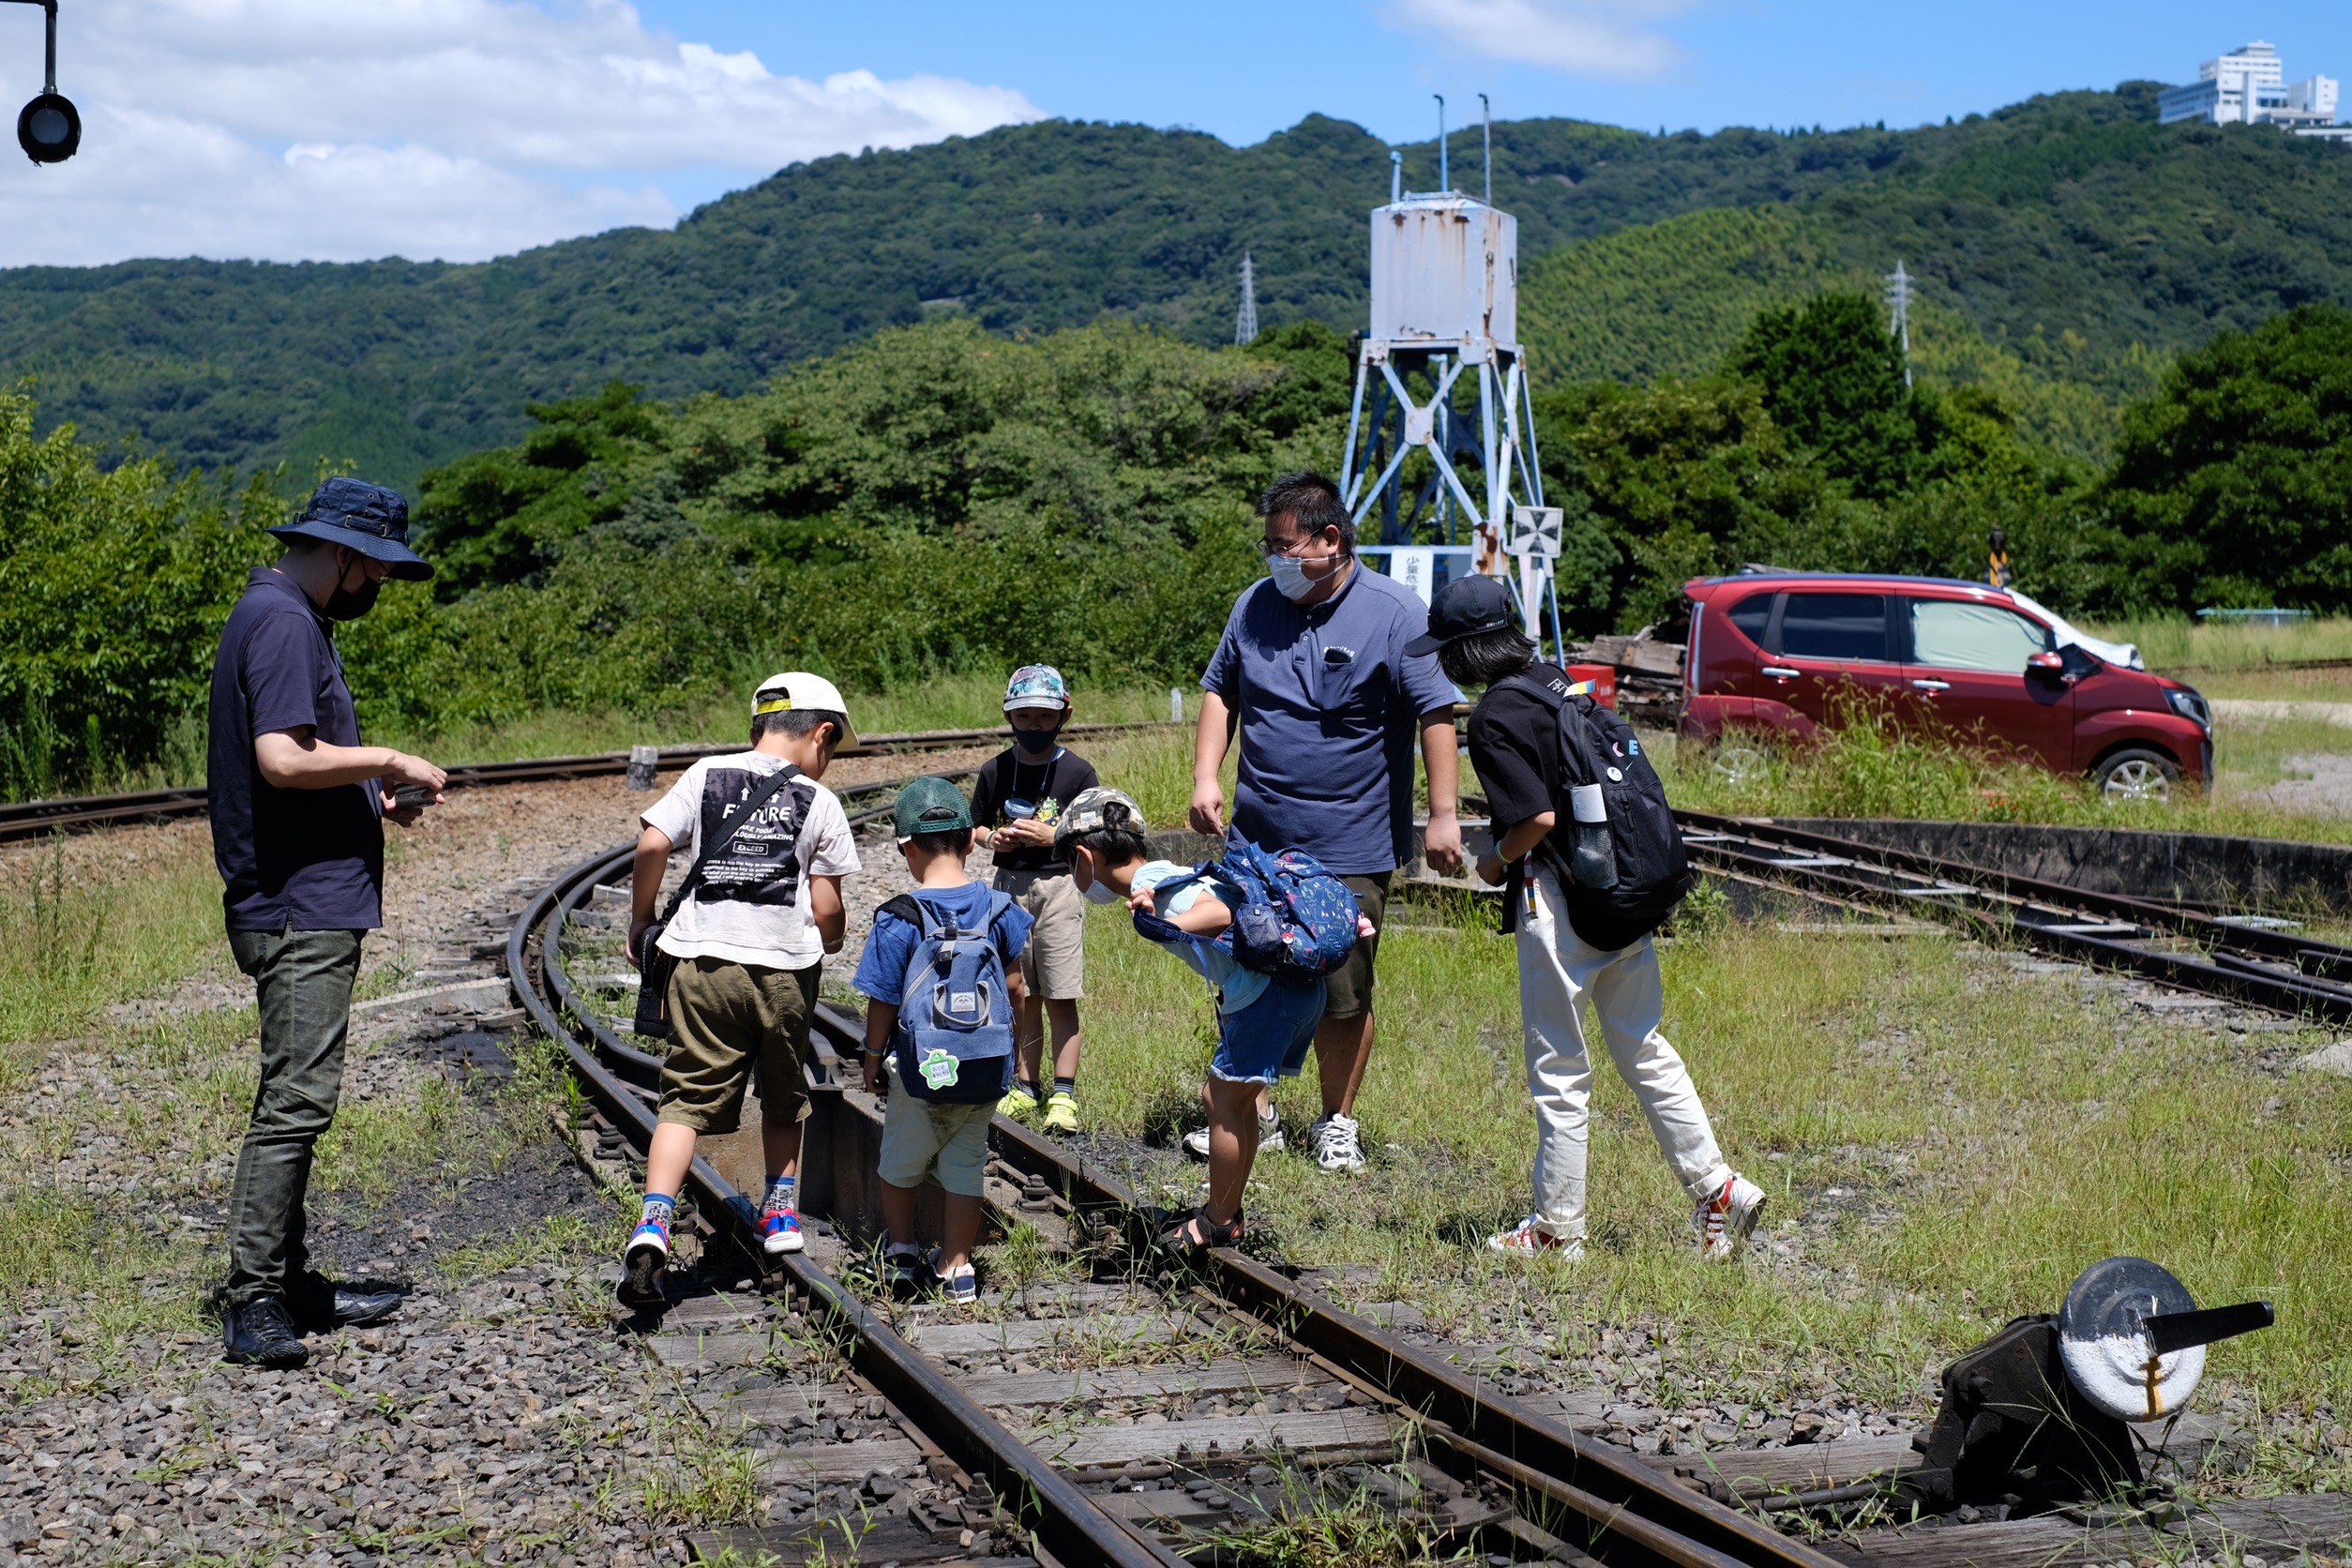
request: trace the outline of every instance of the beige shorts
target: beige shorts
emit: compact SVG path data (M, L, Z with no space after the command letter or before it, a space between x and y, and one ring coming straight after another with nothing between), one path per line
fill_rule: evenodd
M807 1048L810 1013L817 993L820 965L786 971L713 957L679 959L671 980L667 998L672 1038L664 1061L657 1121L710 1134L736 1131L746 1089L757 1074L763 1123L787 1125L809 1116L810 1107L803 1058Z
M988 1153L988 1133L995 1104L943 1104L920 1100L906 1092L902 1084L895 1084L887 1100L878 1168L884 1183L902 1189L917 1188L928 1175L936 1174L943 1190L951 1194L978 1198L984 1193L983 1177Z
M1070 873L998 869L993 888L1012 896L1016 905L1031 915L1033 923L1020 963L1029 996L1052 1000L1078 1000L1083 997L1083 943L1086 901Z

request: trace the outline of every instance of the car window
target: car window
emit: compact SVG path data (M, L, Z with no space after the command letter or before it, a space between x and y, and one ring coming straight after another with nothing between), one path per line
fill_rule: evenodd
M1923 666L2023 674L2029 656L2050 650L2049 633L2041 625L2004 608L1984 604L1951 600L1910 599L1913 662Z
M1818 593L1789 593L1782 616L1780 655L1790 657L1881 662L1890 660L1884 598L1877 595Z
M1752 594L1733 607L1727 613L1727 619L1753 642L1761 647L1774 596L1771 592Z

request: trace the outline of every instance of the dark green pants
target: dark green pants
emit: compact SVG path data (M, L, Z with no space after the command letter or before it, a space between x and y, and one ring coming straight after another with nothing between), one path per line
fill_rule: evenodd
M231 931L230 942L238 968L257 984L260 1029L260 1082L235 1172L227 1220L231 1259L226 1300L237 1306L299 1288L307 1264L304 1200L317 1139L330 1127L339 1094L351 1001L365 932L339 930L289 930L273 932Z

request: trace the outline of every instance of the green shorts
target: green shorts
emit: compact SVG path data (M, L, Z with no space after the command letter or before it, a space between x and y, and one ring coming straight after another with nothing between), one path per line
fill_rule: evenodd
M1326 976L1327 997L1324 1018L1336 1020L1357 1018L1372 1008L1379 928L1384 925L1386 900L1393 873L1383 872L1369 876L1346 876L1340 879L1355 895L1362 913L1372 922L1377 933L1370 939L1360 940L1340 968Z
M730 1133L738 1128L745 1093L756 1071L763 1123L791 1124L808 1117L810 1106L804 1062L821 965L787 971L713 957L680 958L671 976L667 1000L672 1036L664 1063L657 1121L704 1133Z
M934 1172L946 1193L977 1198L984 1192L983 1177L988 1154L988 1134L995 1104L952 1104L923 1101L907 1093L902 1084L894 1084L887 1101L879 1160L879 1174L887 1184L903 1189L916 1188Z

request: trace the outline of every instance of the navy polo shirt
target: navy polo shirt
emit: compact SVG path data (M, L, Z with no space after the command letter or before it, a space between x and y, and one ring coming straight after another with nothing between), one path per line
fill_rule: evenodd
M211 684L207 781L216 863L223 880L226 924L231 930L365 930L380 927L383 854L380 788L373 780L322 790L283 790L265 781L258 769L253 740L265 732L309 729L322 743L349 746L360 744L354 706L325 620L292 580L271 568L257 568L224 626Z
M1413 591L1357 562L1344 588L1324 603L1304 609L1283 596L1269 577L1242 593L1200 683L1236 713L1240 752L1232 824L1243 837L1267 849L1301 848L1338 875L1371 875L1392 870L1411 858L1414 792L1413 749L1421 714L1451 707L1460 697L1431 655L1407 657L1403 645L1427 629L1427 610Z

